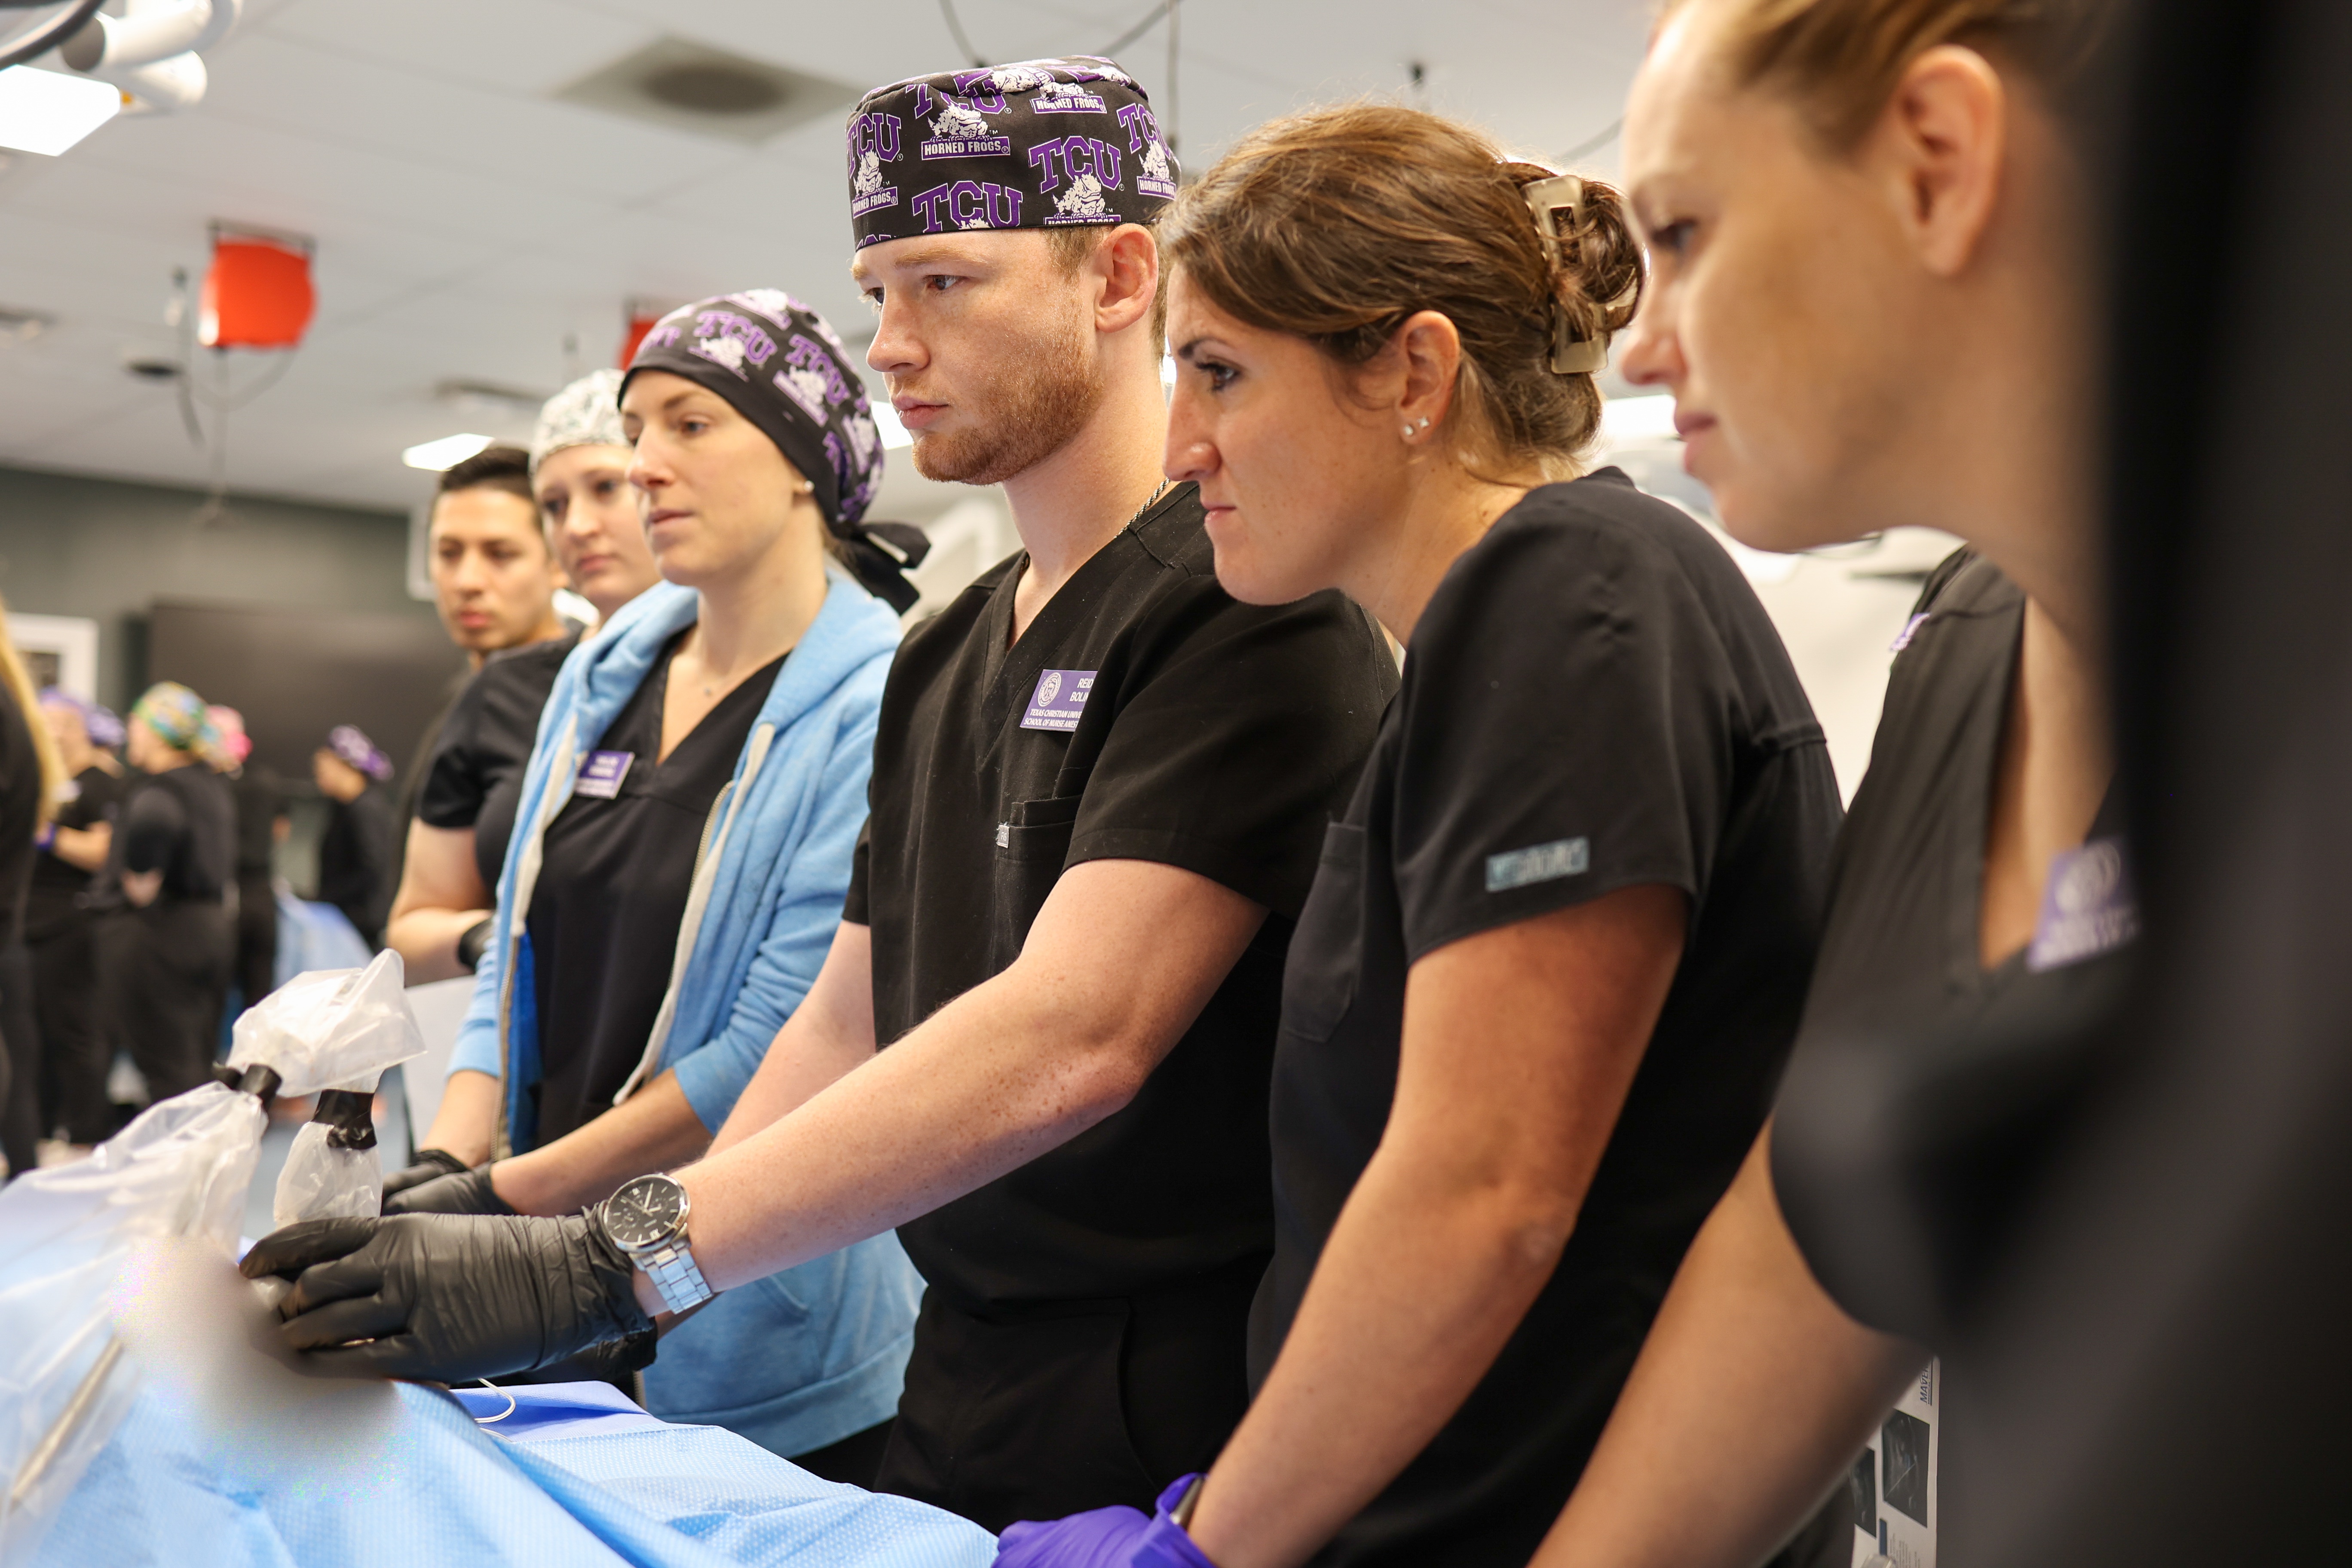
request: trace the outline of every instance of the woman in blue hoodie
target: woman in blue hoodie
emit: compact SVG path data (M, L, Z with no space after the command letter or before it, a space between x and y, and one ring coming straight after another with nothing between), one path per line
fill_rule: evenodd
M456 1155L425 1152L446 1173L405 1173L388 1185L385 1212L563 1214L602 1200L641 1169L649 1143L680 1164L700 1152L814 978L838 922L865 802L877 711L911 586L860 521L882 474L881 447L862 385L835 334L810 310L779 290L757 289L688 305L658 322L634 357L619 395L648 542L664 577L569 656L541 716L470 1009L453 1057L443 1127L478 1121L467 1142L492 1157L469 1171ZM647 1405L667 1419L722 1425L830 1479L869 1480L898 1396L919 1286L896 1239L886 1234L722 1298L665 1339L645 1379Z

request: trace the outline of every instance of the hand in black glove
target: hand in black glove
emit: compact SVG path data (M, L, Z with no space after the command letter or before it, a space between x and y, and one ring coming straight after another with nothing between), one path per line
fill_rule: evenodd
M491 1165L487 1163L473 1170L444 1174L395 1192L388 1179L381 1206L383 1215L426 1214L512 1215L516 1211L497 1194L491 1180Z
M633 1266L586 1215L553 1218L418 1215L306 1221L285 1227L256 1243L240 1266L248 1279L278 1275L295 1286L278 1307L285 1342L329 1373L454 1383L525 1371L618 1339L642 1340L641 1350L621 1371L652 1361L654 1324L635 1300Z
M417 1150L416 1163L387 1175L383 1183L383 1195L387 1199L397 1194L447 1175L464 1173L467 1169L465 1163L450 1152L435 1147Z

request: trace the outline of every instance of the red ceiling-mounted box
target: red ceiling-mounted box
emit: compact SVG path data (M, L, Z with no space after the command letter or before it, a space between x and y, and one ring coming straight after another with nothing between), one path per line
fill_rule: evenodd
M291 237L235 231L215 227L213 262L203 281L199 305L198 342L210 348L289 349L298 346L315 311L316 297L310 277L310 242Z

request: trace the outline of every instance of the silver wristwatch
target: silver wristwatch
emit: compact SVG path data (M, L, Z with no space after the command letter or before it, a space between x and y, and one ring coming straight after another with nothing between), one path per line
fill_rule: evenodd
M683 1313L714 1296L693 1258L685 1237L690 1205L686 1189L671 1176L657 1173L635 1177L612 1194L595 1212L604 1236L652 1280L669 1311Z

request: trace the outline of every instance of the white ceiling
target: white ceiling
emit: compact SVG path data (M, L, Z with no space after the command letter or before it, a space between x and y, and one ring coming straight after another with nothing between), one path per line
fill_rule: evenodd
M430 486L397 460L401 447L464 428L516 436L520 428L434 401L435 385L456 377L548 390L614 355L628 297L686 299L755 285L782 286L810 300L856 342L869 333L846 277L846 204L837 126L830 116L751 148L552 100L556 89L663 35L681 36L860 88L961 64L935 0L823 5L776 0L247 0L245 21L208 55L210 95L187 113L118 119L59 159L18 154L0 176L0 304L54 312L58 324L27 342L0 338L0 463L202 485L209 460L189 443L169 387L134 381L124 359L173 350L163 315L174 267L202 272L208 222L218 218L314 236L320 313L285 378L230 422L226 473L235 489L405 508ZM1516 147L1549 155L1589 140L1612 123L1646 32L1647 0L1191 0L1181 6L1180 100L1170 103L1166 32L1158 25L1122 54L1198 164L1260 119L1316 100L1403 90L1412 61L1426 66L1426 103L1480 121ZM1149 11L1151 0L959 0L965 29L991 61L1098 50ZM239 387L269 367L239 353L227 368ZM1613 143L1582 162L1607 172Z

